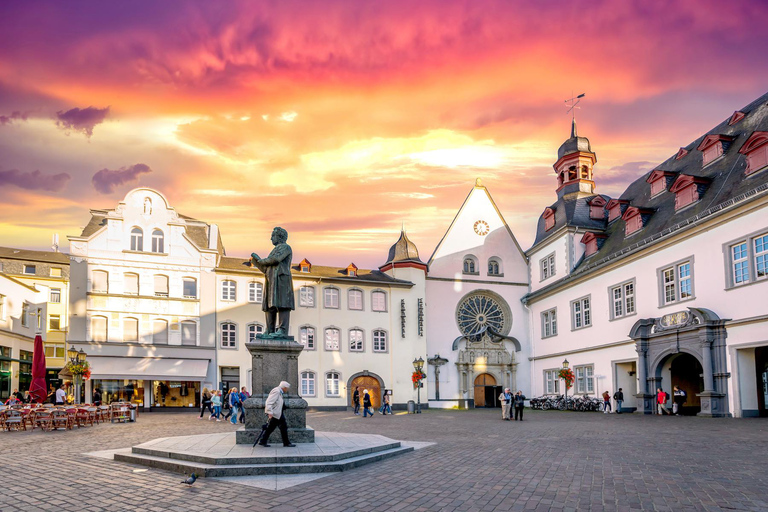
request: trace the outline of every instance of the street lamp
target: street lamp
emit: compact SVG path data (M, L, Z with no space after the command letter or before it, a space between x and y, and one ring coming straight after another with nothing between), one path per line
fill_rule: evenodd
M85 362L87 356L83 349L81 348L79 352L77 354L77 361L78 363L82 363Z
M82 364L86 362L87 355L82 348L79 351L72 347L67 352L67 356L72 364ZM80 404L80 391L83 381L83 374L73 374L74 388L75 404Z
M67 356L72 363L76 363L77 361L78 351L73 347L71 347L67 352Z
M565 404L566 410L568 406L567 401L568 382L565 378L564 380L565 394ZM563 361L562 365L563 369L567 370L569 366L569 362L568 362L567 358Z
M418 359L414 359L413 364L415 370L420 377L422 372L424 361L420 356ZM417 408L416 413L419 414L421 413L420 406L420 398L421 378L417 382Z

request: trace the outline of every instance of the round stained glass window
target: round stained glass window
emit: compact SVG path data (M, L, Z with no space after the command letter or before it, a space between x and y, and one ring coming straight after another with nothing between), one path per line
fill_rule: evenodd
M511 325L511 314L508 306L502 298L489 292L473 292L462 299L457 308L456 314L458 327L462 334L473 341L479 340L486 328L490 327L494 332L505 335L509 332Z

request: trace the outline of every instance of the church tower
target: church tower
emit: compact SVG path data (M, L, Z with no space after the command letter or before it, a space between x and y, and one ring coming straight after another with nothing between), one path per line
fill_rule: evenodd
M557 176L558 187L556 191L559 199L574 193L581 193L590 195L594 194L595 188L593 177L593 167L596 162L596 154L592 152L589 140L585 137L578 137L575 119L572 120L571 137L563 143L558 150L558 160L553 166Z

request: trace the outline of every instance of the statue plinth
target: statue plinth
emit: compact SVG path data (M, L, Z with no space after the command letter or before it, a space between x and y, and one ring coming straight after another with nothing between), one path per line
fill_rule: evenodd
M285 410L283 412L286 418L290 440L294 443L314 443L314 430L306 427L306 416L307 402L298 395L299 384L298 371L298 356L304 347L295 341L292 336L275 337L268 335L257 335L253 342L245 343L252 357L252 396L244 402L245 414L245 429L236 432L236 444L253 444L262 429L262 425L269 421L264 409L266 400L271 390L284 380L290 383L290 391L284 395ZM276 429L267 441L282 444L279 429Z

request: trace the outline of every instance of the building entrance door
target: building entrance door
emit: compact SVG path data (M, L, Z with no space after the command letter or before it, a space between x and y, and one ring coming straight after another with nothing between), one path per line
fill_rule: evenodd
M704 390L704 382L702 376L703 370L701 365L695 357L686 353L682 353L677 355L672 359L670 368L672 388L666 391L673 396L673 387L677 386L688 394L684 405L681 414L688 414L693 415L698 413L701 409L700 397L696 396Z
M756 370L757 374L758 408L759 416L764 417L768 416L768 347L757 347L755 350Z
M476 377L474 383L474 403L475 407L486 407L490 408L497 407L501 407L497 397L502 391L502 387L496 385L496 380L491 374L481 374Z
M353 379L350 385L348 392L349 406L355 406L352 402L355 387L359 387L360 397L360 406L363 407L364 396L364 392L367 388L371 399L372 406L375 410L379 408L381 404L381 398L382 391L381 386L377 378L368 375L366 376L359 376Z

